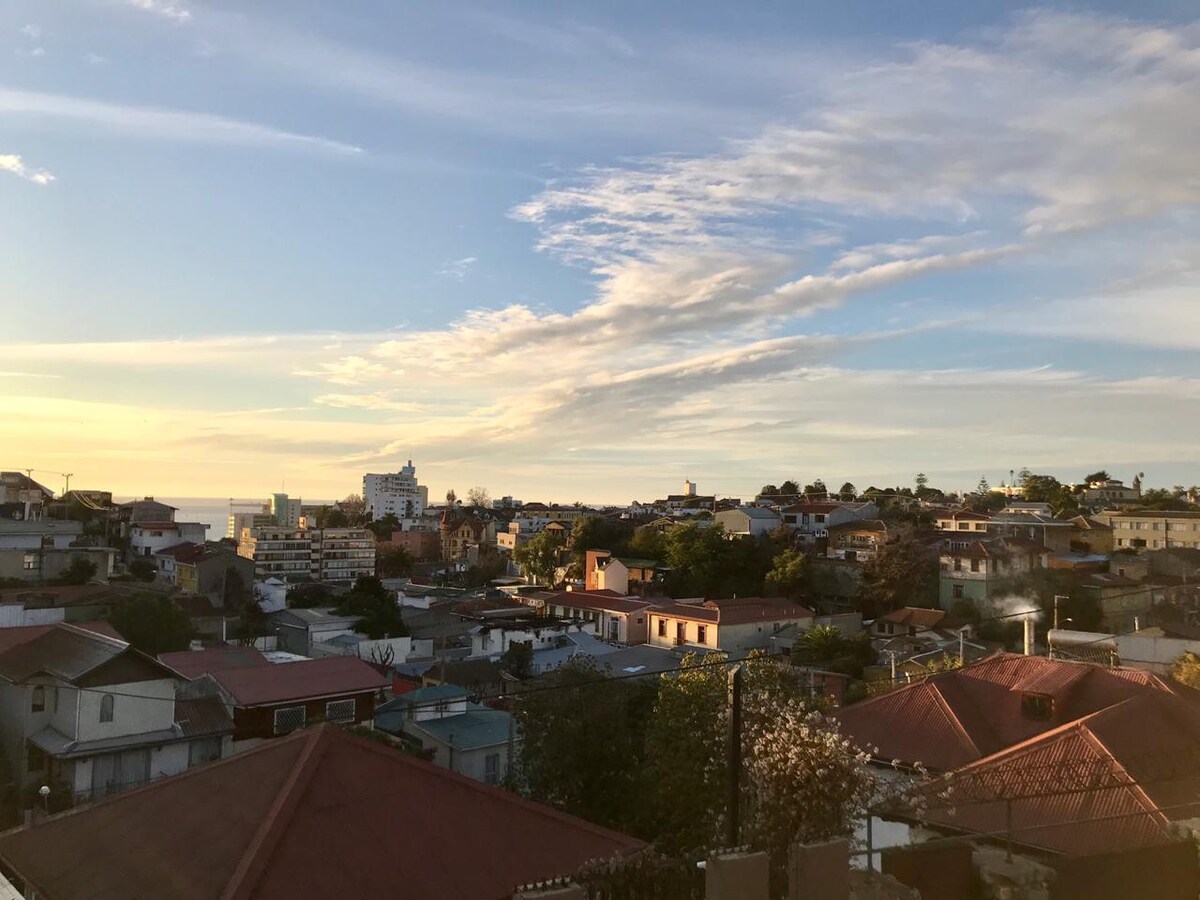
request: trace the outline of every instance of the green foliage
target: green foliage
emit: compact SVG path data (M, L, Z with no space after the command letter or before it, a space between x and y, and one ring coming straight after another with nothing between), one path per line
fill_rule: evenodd
M773 566L764 578L764 593L773 596L783 596L793 600L798 600L807 594L810 581L810 568L808 559L802 552L792 549L787 549L774 557Z
M527 577L537 584L552 585L565 542L558 534L548 531L542 531L525 544L516 548L513 555L515 560Z
M138 580L144 582L151 582L155 579L157 571L156 567L153 561L143 558L135 558L129 562L127 566L128 572Z
M490 584L493 579L503 576L507 571L507 558L498 552L494 547L487 545L481 545L479 549L478 563L470 567L463 575L463 586L469 590L484 587Z
M568 545L571 555L571 563L577 567L576 571L582 575L585 563L586 551L598 549L608 550L616 555L625 555L629 543L634 536L633 526L626 520L611 517L591 516L584 516L573 526Z
M136 649L153 656L163 653L187 649L194 632L187 614L168 598L151 594L141 594L120 601L109 613L109 620L115 630Z
M667 548L667 540L665 534L653 528L645 527L636 530L627 545L626 552L631 556L642 559L665 560Z
M83 556L74 556L65 571L54 581L58 584L65 585L80 585L88 583L97 574L97 564Z
M857 679L861 678L864 668L875 663L877 655L871 646L870 638L865 632L857 637L846 637L835 626L819 625L806 632L793 646L793 665L823 669L844 674Z
M1149 489L1143 492L1140 504L1141 508L1168 511L1191 510L1196 508L1184 499L1164 489Z
M532 798L604 826L643 834L646 807L642 781L645 746L644 732L655 693L653 681L609 681L589 657L575 657L549 676L547 685L555 688L521 695L516 711L521 736L516 778L524 794Z
M688 523L671 528L666 535L665 560L670 569L666 577L667 593L673 597L708 597L753 596L763 594L765 576L772 567L774 558L782 549L772 537L739 536L729 540L720 524L703 528L695 523Z
M864 588L862 595L864 617L869 618L905 606L931 607L936 605L939 572L937 555L928 547L910 539L883 546L871 560L863 564Z
M783 494L797 494L801 492L800 487L797 481L789 479L784 481L779 487L778 493Z
M778 486L773 484L764 484L759 493L761 495L776 495L781 493Z
M374 535L377 541L385 542L390 541L393 533L400 530L402 526L398 517L393 513L389 513L384 516L372 522L367 523L365 527Z
M984 493L977 493L968 499L966 506L973 511L985 514L998 512L1008 504L1009 500L1002 492L990 492Z
M822 479L816 479L813 483L806 485L803 489L803 493L810 494L823 494L827 493L827 488Z
M517 679L524 680L532 675L533 652L531 642L512 642L500 658L500 665L503 670Z
M840 498L844 501L853 501L857 495L857 490L854 484L846 481L839 490Z
M1053 514L1059 517L1077 515L1079 511L1078 499L1074 493L1052 476L1033 473L1024 468L1019 476L1024 500L1031 502L1041 502L1050 503Z
M404 547L387 543L376 543L376 571L379 577L384 578L400 577L410 575L414 566L413 556Z
M336 611L339 615L354 616L359 618L354 630L374 640L406 636L410 633L401 615L400 607L390 591L385 588L376 576L359 576L351 591L342 597Z
M316 512L316 524L318 529L348 527L349 521L344 511L338 507L324 506Z
M1110 474L1105 470L1099 470L1085 476L1083 480L1083 484L1089 484L1095 482L1105 482L1111 480Z
M229 610L240 610L246 603L253 603L257 609L257 600L253 595L253 591L236 568L231 566L226 569L223 581L222 598L224 607Z
M1173 663L1172 674L1177 681L1190 687L1200 689L1200 657L1191 652L1185 652Z
M318 582L309 582L297 584L289 589L286 596L287 606L293 608L309 608L326 606L332 603L334 595L332 590L327 586Z

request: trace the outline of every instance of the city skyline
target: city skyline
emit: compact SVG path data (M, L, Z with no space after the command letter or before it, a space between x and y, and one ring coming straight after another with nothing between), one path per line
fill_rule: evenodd
M328 5L171 0L85 0L57 5L15 0L0 15L0 238L6 251L0 404L8 419L0 468L73 471L73 486L187 499L256 496L285 480L294 495L337 498L360 490L363 473L393 471L411 457L433 498L481 484L499 496L605 503L652 499L693 478L703 491L738 496L785 477L892 486L924 470L933 484L957 491L1025 466L1072 482L1099 468L1155 486L1195 483L1200 424L1180 411L1200 395L1200 230L1193 150L1200 141L1200 25L1184 3L1092 4L1093 12L987 3L917 17L883 3L848 3L836 10L771 12L689 4L564 11L559 7Z

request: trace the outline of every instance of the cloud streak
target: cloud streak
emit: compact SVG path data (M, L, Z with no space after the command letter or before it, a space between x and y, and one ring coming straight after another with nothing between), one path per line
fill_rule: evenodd
M92 131L146 139L202 144L304 150L342 156L355 156L363 153L362 148L336 140L284 130L267 125L204 113L117 104L56 94L0 88L0 116L21 117L31 124L63 124Z
M21 156L14 154L0 154L0 171L7 172L20 178L41 186L47 186L56 180L54 175L47 170L33 168L25 164Z

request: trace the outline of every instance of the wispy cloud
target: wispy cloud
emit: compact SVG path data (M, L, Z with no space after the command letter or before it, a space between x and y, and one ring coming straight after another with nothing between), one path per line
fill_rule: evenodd
M0 114L27 116L31 122L57 121L73 126L141 138L191 143L257 147L272 147L302 149L339 155L356 155L363 152L360 147L327 138L288 131L267 125L198 112L182 111L143 106L122 105L62 95L0 88Z
M37 169L27 166L20 155L12 154L0 154L0 171L8 172L18 177L45 187L55 180L55 176L45 169Z
M18 29L18 33L27 38L36 41L42 36L42 30L40 26L31 23L25 25Z
M127 0L128 5L179 24L187 23L192 20L192 13L182 4L168 0Z
M464 280L467 275L477 261L476 257L466 257L448 262L441 267L437 273L439 276L453 280L460 281Z
M99 65L107 65L110 61L108 58L100 54L93 52L89 52L83 56L83 60L90 65L98 66Z

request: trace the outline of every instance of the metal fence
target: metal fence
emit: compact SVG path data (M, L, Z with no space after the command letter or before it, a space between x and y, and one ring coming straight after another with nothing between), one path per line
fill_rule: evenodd
M588 900L704 900L705 890L704 872L694 860L661 857L648 854L628 859L584 868L574 876L574 882L584 888Z

